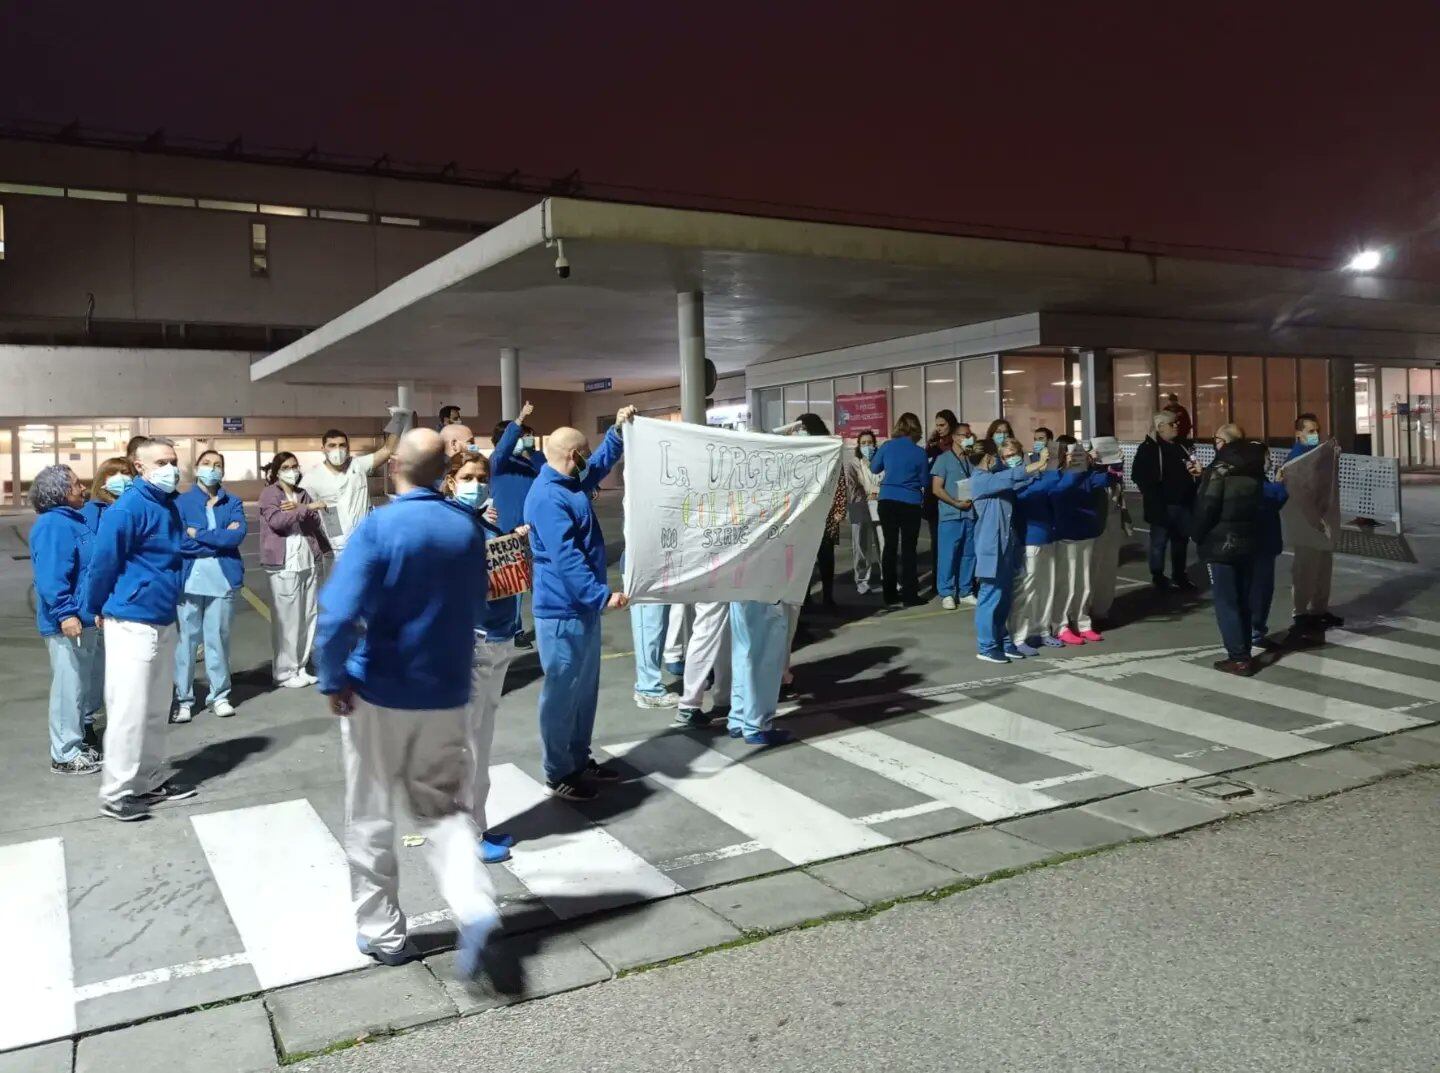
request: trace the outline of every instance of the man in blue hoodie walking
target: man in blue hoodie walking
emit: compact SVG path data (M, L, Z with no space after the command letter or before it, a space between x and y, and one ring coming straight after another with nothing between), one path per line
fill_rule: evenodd
M590 497L624 453L620 428L634 417L635 407L623 407L598 450L591 454L587 437L576 428L560 428L550 435L545 446L546 463L526 497L523 520L529 525L534 564L533 605L539 654L544 676L539 702L539 719L544 773L550 794L575 801L595 798L594 782L616 782L618 775L592 761L590 748L598 698L600 662L600 614L607 609L628 606L623 593L612 593L607 583L605 540Z
M168 780L162 768L168 723L177 639L176 623L181 584L183 524L174 499L180 473L173 441L153 437L138 447L134 463L138 478L102 516L94 541L82 601L83 620L103 627L106 652L105 706L107 714L100 802L102 814L124 822L146 818L152 805L194 796L195 789Z

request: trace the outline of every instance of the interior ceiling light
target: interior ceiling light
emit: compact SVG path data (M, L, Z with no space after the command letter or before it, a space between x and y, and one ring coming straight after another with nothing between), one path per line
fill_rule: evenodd
M1375 249L1365 249L1355 253L1345 267L1348 271L1365 273L1374 271L1379 268L1383 260L1383 254L1381 250Z

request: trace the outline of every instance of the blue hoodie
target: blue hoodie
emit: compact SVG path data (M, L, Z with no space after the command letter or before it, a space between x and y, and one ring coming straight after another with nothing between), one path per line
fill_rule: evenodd
M1284 484L1266 479L1262 486L1257 519L1256 555L1279 556L1284 551L1284 542L1280 511L1288 500L1288 490Z
M530 540L534 561L533 614L535 618L570 619L596 614L603 610L611 595L606 578L606 554L604 537L589 495L600 484L623 455L623 442L617 430L611 427L600 447L591 455L583 479L564 476L548 464L544 466L525 500L524 521L531 526Z
M498 515L498 524L503 532L510 532L522 524L526 497L544 465L544 460L535 453L525 457L515 453L523 434L522 424L513 420L506 428L490 455L491 483L492 500Z
M1015 551L1022 545L1014 516L1016 493L1037 478L1022 467L1011 468L1003 466L987 471L976 469L971 478L972 491L978 516L975 529L976 549L976 576L981 579L1008 582L1019 566L1020 560Z
M1060 485L1062 474L1057 470L1046 470L1037 475L1034 481L1016 492L1016 513L1026 546L1044 546L1052 543L1056 539L1054 502L1052 497Z
M372 705L407 710L437 710L463 707L469 699L475 624L488 591L484 535L468 508L446 500L429 488L399 494L389 506L366 517L351 535L321 594L316 636L316 658L322 694L335 694L348 686Z
M1104 520L1098 511L1094 493L1109 486L1111 478L1108 470L1083 469L1061 471L1061 479L1052 496L1055 518L1055 539L1066 541L1080 541L1097 538L1104 526Z
M189 579L195 560L202 558L218 558L223 574L233 590L243 584L244 568L240 547L248 531L242 501L222 488L214 509L215 528L209 528L206 506L210 496L203 488L197 485L177 497L176 502L184 527L197 529L195 538L183 535L181 551L184 557L182 588ZM227 527L234 522L239 522L238 528L232 530Z
M39 633L45 637L60 634L60 622L72 617L80 617L83 626L94 627L93 617L82 616L80 604L81 591L92 552L94 534L89 527L82 511L68 506L57 506L41 513L30 531L29 543L37 600L36 622Z
M91 620L97 615L161 627L175 623L181 587L183 525L172 494L163 492L147 480L138 478L101 516L82 598L82 619Z

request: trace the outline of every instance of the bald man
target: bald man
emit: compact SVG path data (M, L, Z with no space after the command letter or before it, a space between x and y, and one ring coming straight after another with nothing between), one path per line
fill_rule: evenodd
M468 508L444 499L435 489L445 466L444 442L436 430L416 429L402 437L396 453L396 497L390 507L366 517L352 535L321 596L316 642L319 687L341 722L345 778L345 843L358 926L357 947L384 964L398 964L418 956L398 903L399 874L395 846L394 808L402 803L425 837L426 858L460 929L460 973L467 977L483 971L497 988L512 993L519 985L515 966L500 967L490 937L499 933L493 891L476 853L479 834L464 803L470 775L465 715L470 690L475 620L488 595L484 537Z
M597 704L600 663L600 615L605 609L626 607L626 596L611 591L607 583L605 541L590 497L624 453L619 429L634 417L635 407L622 407L599 449L592 454L585 434L569 427L554 430L544 446L546 462L525 499L524 522L529 525L534 564L533 613L544 680L539 700L539 724L546 785L552 795L573 800L590 800L596 796L595 784L618 781L618 774L595 763L590 751Z

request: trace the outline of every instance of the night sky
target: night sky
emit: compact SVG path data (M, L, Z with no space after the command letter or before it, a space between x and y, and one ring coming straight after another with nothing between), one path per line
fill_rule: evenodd
M1440 76L1440 1L1188 3L827 3L642 3L620 0L520 4L445 0L330 3L72 2L7 4L0 31L0 119L81 121L92 126L289 145L554 175L579 169L583 179L936 221L917 225L956 231L968 223L1274 251L1335 261L1361 243L1397 243L1393 273L1440 278Z

